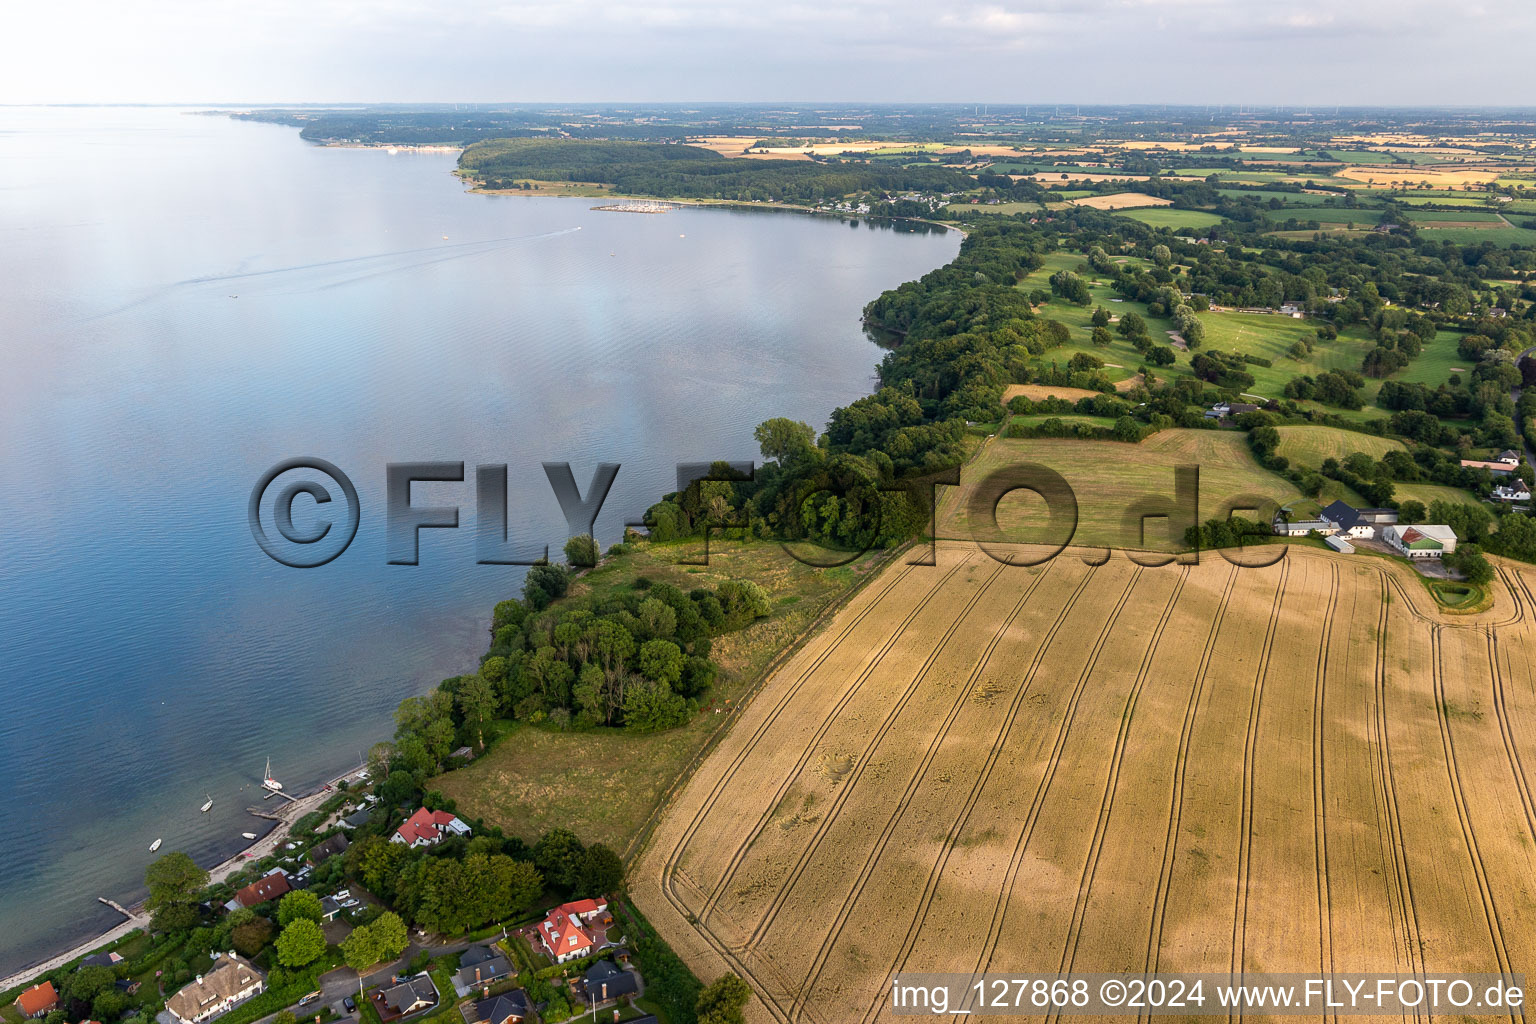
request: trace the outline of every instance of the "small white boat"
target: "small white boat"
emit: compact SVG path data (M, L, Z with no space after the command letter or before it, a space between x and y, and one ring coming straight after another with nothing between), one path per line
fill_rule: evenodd
M149 847L150 852L156 852L161 847L163 839L157 838Z
M270 759L268 759L264 776L262 783L263 787L274 792L281 791L283 788L279 782L273 778L270 768Z
M205 802L200 809L201 813L205 813L209 812L213 804L213 801L210 794Z
M257 834L250 832L244 832L241 834L244 839L255 841L257 838Z

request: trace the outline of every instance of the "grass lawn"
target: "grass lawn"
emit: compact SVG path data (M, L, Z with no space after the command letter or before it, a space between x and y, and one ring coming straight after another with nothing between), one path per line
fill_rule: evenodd
M1433 241L1449 241L1459 243L1491 242L1498 245L1536 246L1536 230L1520 227L1470 227L1440 228L1428 223L1420 227L1421 237Z
M1044 464L1062 475L1073 489L1078 505L1074 544L1123 548L1168 549L1155 533L1162 528L1158 520L1148 520L1146 544L1134 524L1128 530L1125 518L1139 499L1174 497L1174 467L1192 465L1200 467L1198 519L1215 517L1224 499L1243 494L1264 495L1283 505L1303 497L1287 480L1260 467L1249 452L1244 434L1236 431L1174 429L1158 432L1135 446L1111 441L994 438L962 470L962 487L949 489L940 503L939 536L947 540L971 537L971 519L964 503L973 485L998 468L1029 462ZM998 523L1008 540L1023 543L1046 541L1044 502L1031 492L1019 491L1004 497L997 507Z
M717 585L728 579L752 579L768 592L772 605L771 616L739 632L715 638L712 654L722 673L709 697L710 705L683 728L644 736L615 729L561 730L512 722L487 753L464 768L436 777L426 785L456 800L461 813L499 825L507 832L531 841L555 825L568 826L587 843L602 842L626 857L637 846L652 813L778 656L794 647L822 611L869 578L883 561L878 553L866 554L848 565L830 569L815 569L789 557L776 542L712 540L708 567L683 563L701 558L700 543L639 545L628 554L609 560L573 583L572 594L598 594L629 588L640 575L688 589Z
M1481 504L1480 500L1468 490L1429 483L1395 483L1394 500L1400 503L1405 500L1418 500L1427 506L1436 500L1467 504Z
M1010 418L1010 424L1023 424L1029 426L1034 426L1049 419L1057 419L1069 424L1084 424L1094 427L1112 428L1116 422L1116 418L1087 415L1071 414L1054 415L1050 414L1031 414L1029 415L1015 415Z
M1317 469L1327 457L1342 460L1350 454L1362 452L1377 460L1388 451L1405 448L1400 442L1386 438L1331 427L1314 425L1277 426L1281 441L1278 452L1294 465Z
M1295 376L1340 368L1358 369L1362 359L1373 343L1352 336L1347 332L1331 343L1317 340L1315 322L1270 314L1253 314L1203 311L1199 316L1205 327L1204 349L1255 355L1273 360L1270 368L1250 364L1246 369L1256 379L1250 393L1279 399L1286 383ZM1288 354L1295 341L1307 339L1315 343L1314 350L1306 360L1294 360Z
M1458 354L1457 349L1460 339L1465 336L1458 332L1441 330L1433 339L1424 345L1420 353L1403 369L1392 375L1389 379L1426 385L1433 388L1448 381L1454 369L1470 370L1473 365Z
M995 204L950 203L946 208L950 213L972 213L993 214L1038 213L1043 209L1040 204L1033 202L1003 202Z
M1137 209L1114 211L1117 216L1122 216L1137 220L1154 228L1185 229L1204 229L1221 222L1223 218L1216 214L1200 211L1183 210L1166 207L1151 207Z
M1055 298L1036 310L1041 317L1061 322L1072 330L1073 340L1070 344L1051 350L1041 357L1043 362L1055 361L1064 366L1076 352L1088 352L1108 364L1105 372L1111 380L1122 380L1132 376L1146 359L1111 326L1112 344L1102 349L1091 344L1091 319L1094 309L1101 304L1115 318L1133 310L1146 319L1149 333L1158 342L1167 343L1166 332L1174 327L1169 319L1148 317L1145 305L1122 297L1105 283L1095 284L1099 279L1090 271L1083 275L1089 286L1092 302L1086 307ZM1086 255L1070 252L1058 252L1045 255L1043 266L1016 286L1027 292L1037 289L1049 291L1049 276L1059 270L1074 270L1086 261ZM1159 373L1178 372L1174 367L1159 368Z

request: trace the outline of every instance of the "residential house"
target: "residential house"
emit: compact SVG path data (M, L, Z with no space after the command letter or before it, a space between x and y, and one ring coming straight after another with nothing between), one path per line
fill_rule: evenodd
M321 903L322 911L322 919L326 922L331 922L343 909L335 898L330 896L322 897Z
M1495 485L1492 491L1492 496L1495 500L1512 502L1519 501L1531 501L1531 491L1524 481L1516 477L1511 477L1504 483Z
M43 1017L57 1007L59 1001L58 994L51 981L45 981L22 992L15 1001L15 1005L23 1017L32 1018Z
M402 843L411 848L416 848L433 845L450 836L467 836L471 834L470 827L448 811L431 811L423 807L419 809L399 827L391 837L391 841Z
M1483 461L1462 459L1459 464L1464 468L1483 469L1495 475L1501 475L1513 473L1517 467L1518 460L1514 463L1499 461Z
M590 1002L595 1005L600 1005L627 995L635 995L639 989L637 977L634 973L619 967L609 960L604 959L592 964L584 974L583 983L584 990Z
M293 889L286 874L279 869L275 870L237 891L235 897L225 906L230 909L241 907L251 908L283 896Z
M412 1014L436 1005L439 997L431 978L426 972L402 981L374 996L375 1006L384 1021L392 1020Z
M540 940L548 955L558 963L588 955L599 947L599 941L588 926L596 920L608 920L606 899L599 898L570 902L554 908L538 926Z
M1395 525L1384 528L1383 539L1399 554L1410 559L1439 558L1454 551L1457 543L1457 536L1450 527L1443 525L1422 525L1404 526Z
M452 977L456 994L461 997L490 983L498 981L514 973L506 957L494 948L482 945L472 947L461 954L459 971Z
M1494 306L1490 308L1487 315L1492 318L1501 319L1507 317L1507 310L1501 307Z
M340 823L343 828L354 830L368 824L371 819L372 813L371 809L365 807L342 819Z
M122 962L124 958L114 951L97 953L85 958L80 962L79 967L100 966L111 968Z
M182 1024L202 1024L227 1012L240 1003L264 991L265 980L262 974L248 961L232 953L215 954L215 964L207 974L197 976L195 980L171 996L165 1004L170 1015Z
M516 1024L533 1018L533 1008L525 992L519 988L506 993L465 1004L463 1011L466 1024Z
M1518 466L1521 460L1520 454L1513 450L1503 450L1495 457L1495 461L1514 466Z
M317 867L333 856L345 852L351 844L345 835L341 833L336 833L310 849L305 860L312 866Z

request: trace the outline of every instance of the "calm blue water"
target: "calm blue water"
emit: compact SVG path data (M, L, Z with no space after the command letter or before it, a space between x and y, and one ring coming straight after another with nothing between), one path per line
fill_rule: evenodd
M509 463L514 536L559 551L565 524L539 463L569 460L584 491L598 461L623 464L598 526L605 543L671 484L674 461L755 457L752 426L773 414L821 424L830 409L868 391L879 351L861 335L857 314L866 300L951 258L958 236L911 234L800 216L696 209L655 216L594 212L588 200L470 196L452 176L452 155L311 148L289 129L166 110L0 110L0 772L13 829L0 869L0 972L20 967L116 920L95 898L136 899L153 838L209 864L233 852L259 823L245 814L266 757L289 789L306 789L348 766L387 732L396 702L476 663L493 603L518 591L521 570L475 565L473 465ZM349 473L361 494L362 526L350 550L320 570L285 569L258 551L246 523L246 503L255 480L280 458L320 455ZM461 530L424 532L419 567L387 566L383 522L385 463L435 459L467 462L468 482L416 487L415 502L461 506Z

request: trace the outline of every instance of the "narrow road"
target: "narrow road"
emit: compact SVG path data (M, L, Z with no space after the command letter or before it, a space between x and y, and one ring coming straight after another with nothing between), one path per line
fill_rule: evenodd
M1516 416L1516 425L1521 437L1525 458L1528 465L1536 466L1536 449L1532 445L1531 439L1525 436L1524 425L1521 421L1517 409ZM1519 354L1516 359L1517 369L1520 361L1532 356L1536 351L1536 346L1532 346ZM1517 386L1510 391L1510 397L1517 407L1523 387Z

